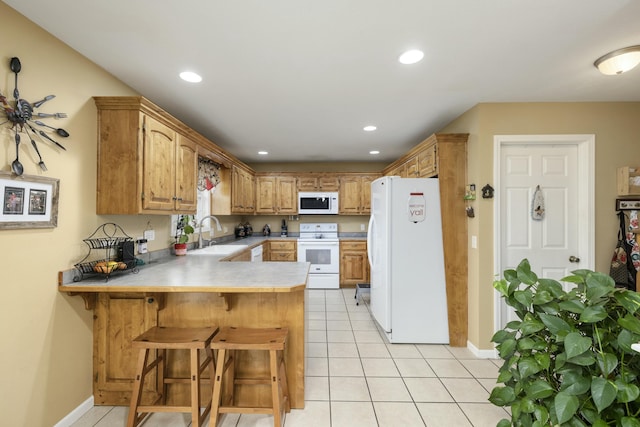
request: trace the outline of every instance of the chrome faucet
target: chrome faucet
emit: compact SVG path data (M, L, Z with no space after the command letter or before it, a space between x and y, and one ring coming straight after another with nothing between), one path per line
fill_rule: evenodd
M209 215L204 217L200 220L199 227L199 231L198 248L203 248L202 227L203 222L207 219L213 219L216 223L217 227L216 227L218 231L222 231L222 229L219 221L216 217L212 215Z

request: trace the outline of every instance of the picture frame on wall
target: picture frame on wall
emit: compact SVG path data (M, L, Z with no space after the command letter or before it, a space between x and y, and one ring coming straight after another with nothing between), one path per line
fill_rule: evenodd
M0 193L3 203L0 213L0 229L47 228L57 228L59 192L59 179L27 175L17 176L7 172L0 172Z

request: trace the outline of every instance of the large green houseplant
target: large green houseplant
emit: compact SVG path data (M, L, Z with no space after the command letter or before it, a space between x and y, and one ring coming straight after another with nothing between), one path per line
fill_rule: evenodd
M516 426L596 426L640 427L640 355L631 349L631 345L640 341L640 296L635 292L615 287L614 281L607 275L587 270L578 270L561 281L573 284L571 291L566 292L558 281L540 278L531 271L529 262L525 258L515 270L505 270L503 279L494 281L494 286L508 305L514 309L519 320L510 322L492 338L504 363L500 369L497 382L502 384L492 390L489 400L495 405L511 408L511 419L502 419L497 427Z

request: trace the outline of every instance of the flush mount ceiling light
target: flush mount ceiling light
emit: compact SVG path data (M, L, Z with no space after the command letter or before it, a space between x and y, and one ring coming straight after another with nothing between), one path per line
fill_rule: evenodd
M380 154L380 151L376 150L373 150L368 153L372 155L376 155Z
M202 77L199 75L193 72L189 71L184 71L179 74L180 78L188 82L194 83L198 83L202 81Z
M268 155L268 152L266 151L258 151L258 154L261 155Z
M363 130L369 132L374 131L378 128L376 126L372 125L368 125L363 128Z
M606 75L614 75L621 74L634 68L640 63L640 45L636 45L616 50L605 55L596 60L594 64L600 72Z
M424 55L423 51L417 50L409 50L400 55L399 59L398 59L400 63L408 65L417 63L418 62L423 59Z

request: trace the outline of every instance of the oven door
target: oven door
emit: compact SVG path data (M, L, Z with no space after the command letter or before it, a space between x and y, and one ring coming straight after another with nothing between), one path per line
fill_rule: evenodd
M311 274L339 273L339 241L325 241L319 239L317 240L298 240L298 247L297 258L298 262L308 262L311 264L309 272Z

